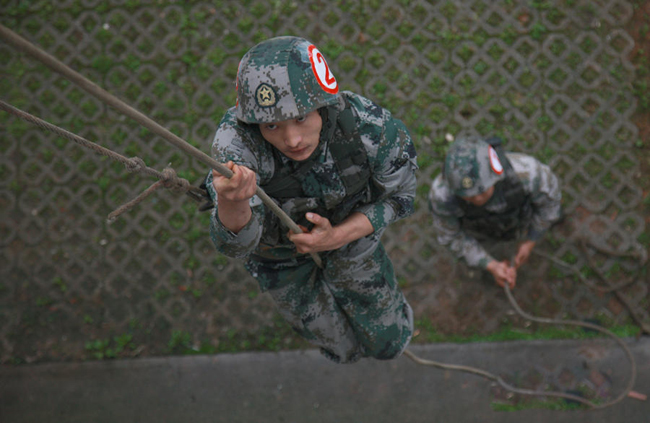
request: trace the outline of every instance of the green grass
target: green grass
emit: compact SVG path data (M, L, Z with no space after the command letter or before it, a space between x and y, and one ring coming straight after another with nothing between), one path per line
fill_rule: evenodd
M572 340L600 338L606 336L599 332L570 325L563 326L555 325L544 325L534 328L517 328L507 325L500 328L495 332L490 334L470 334L466 335L456 334L442 334L428 321L424 319L416 320L415 327L420 330L419 336L414 339L414 343L439 343L443 342L456 343L491 342L516 341L543 340L554 340L567 339ZM638 326L629 324L610 327L605 327L620 337L634 337L641 331Z
M90 356L90 357L98 360L109 359L113 359L118 357L125 351L136 348L132 342L134 337L130 334L122 334L111 338L91 340L85 343L85 350Z
M491 407L494 411L503 412L509 412L520 411L530 409L543 409L561 411L567 411L581 409L585 408L586 406L574 402L570 402L563 399L541 400L535 399L530 401L526 401L522 403L514 404L510 404L494 402L491 403Z

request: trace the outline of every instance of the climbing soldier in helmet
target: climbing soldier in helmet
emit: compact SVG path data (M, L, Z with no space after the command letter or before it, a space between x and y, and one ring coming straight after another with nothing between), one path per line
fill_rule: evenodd
M463 259L470 266L488 271L500 287L507 283L510 288L514 288L517 277L517 269L527 261L535 245L554 222L559 221L561 210L561 194L557 178L547 166L530 156L518 153L504 153L500 138L483 139L476 137L460 137L451 144L445 159L442 173L435 178L430 189L429 202L439 243L447 247L457 259ZM491 256L481 243L517 240L519 244L512 264L508 259L500 261Z
M230 180L213 171L205 182L215 206L211 220L211 237L218 250L227 256L244 259L246 268L277 304L279 312L302 337L319 347L325 356L336 362L353 362L363 357L390 359L399 356L410 340L413 327L412 310L398 287L391 262L379 240L388 225L411 214L414 210L416 154L411 138L404 124L372 101L351 92L340 92L337 80L321 52L307 40L295 37L276 37L260 43L247 52L240 62L237 77L237 104L226 113L219 125L212 144L213 156L234 171ZM255 194L257 183L305 231L301 234L291 233ZM309 253L318 253L324 263L322 269L317 266Z

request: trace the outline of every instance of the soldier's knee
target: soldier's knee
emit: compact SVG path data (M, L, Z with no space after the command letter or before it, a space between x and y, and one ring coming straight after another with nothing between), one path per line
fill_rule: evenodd
M398 336L380 339L370 345L365 345L365 351L367 356L380 360L390 360L399 357L407 346L410 339L410 330L405 330Z
M399 357L405 348L406 346L401 343L395 342L389 342L389 343L382 345L378 348L366 350L368 356L378 360L391 360Z
M412 311L408 303L404 302L401 308L402 317L398 322L384 328L384 330L375 333L372 339L367 339L363 342L367 356L380 360L390 360L399 357L410 341L413 331L413 324Z

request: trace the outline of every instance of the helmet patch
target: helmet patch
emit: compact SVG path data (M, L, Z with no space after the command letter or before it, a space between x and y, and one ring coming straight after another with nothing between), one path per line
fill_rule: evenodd
M488 153L490 161L491 168L497 175L501 175L503 172L503 167L494 148L490 145L488 148Z
M308 49L309 53L309 57L315 77L319 84L325 92L332 94L338 93L338 83L327 64L325 59L321 52L314 45L310 45Z
M463 188L466 189L472 188L474 184L472 179L469 177L464 177L461 183Z
M255 96L256 102L259 106L265 108L274 106L277 102L277 97L274 89L269 85L265 83L261 83L257 88L255 92Z

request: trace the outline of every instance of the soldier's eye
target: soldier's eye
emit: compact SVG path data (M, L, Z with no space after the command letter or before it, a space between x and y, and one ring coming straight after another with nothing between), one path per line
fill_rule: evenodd
M296 121L299 122L304 122L307 118L307 116L301 116L297 118Z
M277 129L277 125L275 124L268 124L264 125L264 127L266 130L273 130Z

